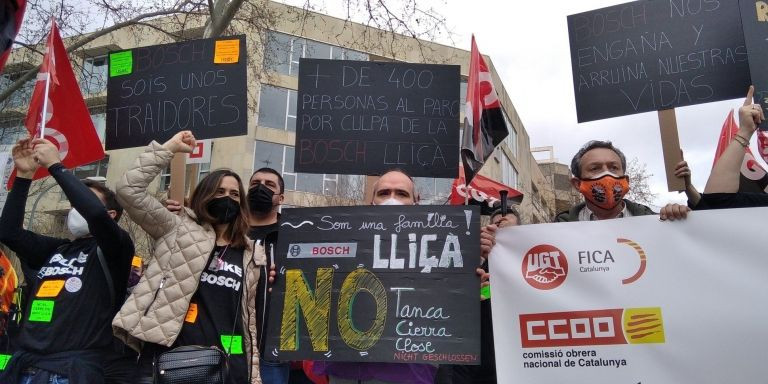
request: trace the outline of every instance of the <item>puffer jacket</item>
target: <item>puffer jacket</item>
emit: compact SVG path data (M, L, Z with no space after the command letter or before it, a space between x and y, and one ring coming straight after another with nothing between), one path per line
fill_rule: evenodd
M140 351L142 341L171 347L179 334L192 297L197 289L200 278L215 244L215 232L211 225L198 223L193 212L185 208L181 215L172 214L156 199L147 193L148 184L171 162L173 154L154 140L137 159L133 167L124 174L116 186L117 198L133 220L143 228L155 241L155 249L145 273L112 322L114 334L135 350ZM244 336L244 342L250 363L249 372L253 384L260 384L256 298L260 267L266 263L263 246L249 246L244 252L244 290L242 296L243 329L248 330Z

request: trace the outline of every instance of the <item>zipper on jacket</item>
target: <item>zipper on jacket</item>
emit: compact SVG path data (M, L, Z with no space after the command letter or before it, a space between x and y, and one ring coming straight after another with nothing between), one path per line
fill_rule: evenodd
M161 280L158 288L156 289L152 300L145 310L143 315L146 316L148 313L153 304L156 300L159 292L164 286L166 280L166 276L163 276Z

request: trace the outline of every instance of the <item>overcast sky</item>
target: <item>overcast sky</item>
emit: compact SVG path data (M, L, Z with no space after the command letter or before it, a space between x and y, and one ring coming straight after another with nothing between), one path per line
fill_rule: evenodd
M567 163L582 144L591 139L611 139L630 159L636 157L647 164L649 172L653 174L651 185L653 192L657 193L656 206L670 202L685 202L685 195L667 192L657 113L645 113L580 124L577 123L572 80L566 16L626 2L613 0L543 1L489 1L469 2L452 0L441 10L456 34L456 42L460 48L469 49L470 35L474 32L480 52L491 57L531 138L531 146L554 146L555 156L560 162ZM693 171L693 183L701 191L710 172L721 128L729 110L740 106L743 99L676 108L681 145L687 160ZM756 145L753 138L752 147L756 154Z
M571 71L570 56L566 17L570 15L627 2L614 0L581 0L523 1L487 0L472 2L456 0L419 0L420 5L434 5L446 19L454 34L454 42L457 47L469 50L471 36L474 32L481 53L489 55L498 71L531 139L531 146L554 146L555 157L562 163L567 163L582 144L592 139L607 139L613 141L630 159L634 157L647 164L648 171L653 174L650 184L653 192L658 194L654 205L661 206L669 202L685 203L685 194L667 192L657 113L644 113L579 124L577 122ZM743 98L676 109L681 146L693 171L693 183L701 191L710 172L721 127L730 109L739 107ZM333 0L325 0L326 11L334 15ZM757 150L753 140L753 151ZM343 13L334 16L345 17Z

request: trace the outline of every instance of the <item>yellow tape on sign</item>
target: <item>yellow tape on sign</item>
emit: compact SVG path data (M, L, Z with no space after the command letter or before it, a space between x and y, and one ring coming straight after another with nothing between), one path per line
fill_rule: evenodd
M64 280L51 280L47 281L44 281L40 287L37 293L36 297L46 298L57 297L64 286L65 282Z
M231 64L239 62L239 55L240 41L236 39L231 40L220 40L215 42L214 63L217 64Z

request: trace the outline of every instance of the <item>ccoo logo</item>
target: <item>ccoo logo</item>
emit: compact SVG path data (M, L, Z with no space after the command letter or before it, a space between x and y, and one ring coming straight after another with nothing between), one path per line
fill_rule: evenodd
M526 282L533 287L542 290L548 290L556 288L564 282L568 273L568 263L564 253L556 247L546 244L542 244L534 247L527 251L522 262L522 275Z

